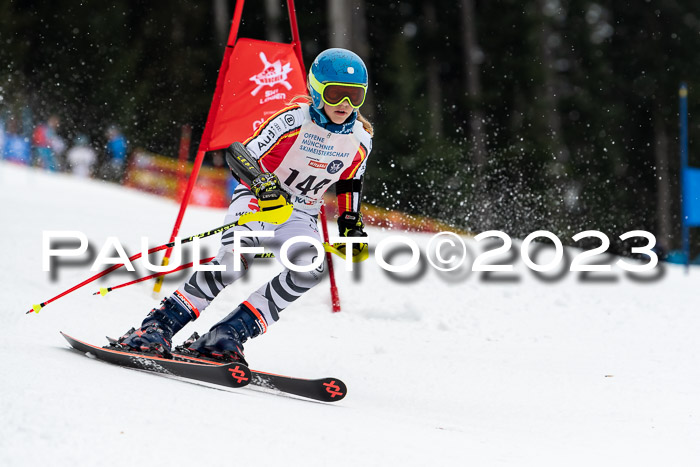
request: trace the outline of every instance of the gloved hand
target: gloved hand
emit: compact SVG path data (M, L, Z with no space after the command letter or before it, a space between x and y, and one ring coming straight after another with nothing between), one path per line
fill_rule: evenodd
M259 201L260 209L265 210L274 209L283 206L288 203L289 198L289 194L282 188L278 178L274 173L267 172L261 174L254 178L251 184L251 190Z
M339 229L339 235L342 237L366 237L367 235L364 231L364 222L363 224L361 213L349 211L345 211L338 219L337 221Z
M364 225L361 214L358 212L346 211L338 218L339 236L344 237L368 237L364 230ZM368 255L368 243L352 243L352 257L358 261L366 259ZM343 254L347 256L345 243L334 243L333 246Z

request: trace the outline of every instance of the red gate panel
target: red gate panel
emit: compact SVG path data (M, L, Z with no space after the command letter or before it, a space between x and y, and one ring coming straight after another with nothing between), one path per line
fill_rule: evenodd
M307 94L305 76L296 56L293 44L276 43L245 38L240 38L236 43L229 59L226 75L221 88L216 90L220 93L220 99L210 127L211 132L206 150L212 150L224 148L236 141L244 141L268 117L285 106L294 96Z

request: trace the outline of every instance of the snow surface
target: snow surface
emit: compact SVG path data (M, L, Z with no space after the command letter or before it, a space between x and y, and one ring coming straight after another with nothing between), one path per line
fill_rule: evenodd
M178 208L174 202L104 183L0 163L0 217L2 224L0 283L2 329L0 371L0 466L241 465L302 465L306 466L409 465L546 466L575 465L696 465L700 459L700 312L697 308L699 272L665 265L653 280L636 280L621 271L583 281L578 273L567 273L548 281L519 266L509 281L467 272L438 273L430 267L412 279L391 277L371 257L355 275L335 261L343 311L332 315L327 280L298 301L266 335L246 345L246 354L253 368L304 377L337 376L347 383L350 393L341 403L325 404L248 389L220 390L109 365L70 351L59 330L97 345L137 324L158 301L151 296L152 283L124 288L102 297L90 295L101 286L116 285L136 276L117 272L45 307L38 316L24 311L90 276L90 262L59 268L55 282L41 268L42 230L82 230L98 250L109 236L117 236L132 255L145 234L154 246L167 240ZM226 290L198 321L187 326L175 340L185 339L192 331L204 332L280 268L275 261L261 260L244 280ZM223 211L191 207L180 231L187 236L223 224ZM424 246L430 236L412 233L410 237ZM372 242L391 234L371 229ZM203 243L214 254L216 238ZM169 293L178 281L165 283Z

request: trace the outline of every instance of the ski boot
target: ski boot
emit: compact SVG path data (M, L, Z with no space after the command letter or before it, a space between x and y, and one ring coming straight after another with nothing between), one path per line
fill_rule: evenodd
M244 302L225 318L211 328L209 332L200 337L195 332L183 345L178 347L178 350L191 355L224 362L239 362L247 365L243 351L243 345L249 338L253 338L263 333L266 329L266 325L258 310L248 303Z
M150 353L154 353L167 358L171 358L171 347L172 337L189 322L197 318L197 313L183 304L183 302L174 295L163 300L160 307L152 310L144 320L139 329L132 329L118 340L117 344L124 348Z

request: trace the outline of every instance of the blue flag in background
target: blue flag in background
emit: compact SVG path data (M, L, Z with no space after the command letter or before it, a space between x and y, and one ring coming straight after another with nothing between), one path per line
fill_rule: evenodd
M686 167L683 171L683 223L688 226L700 226L700 168L694 168Z

